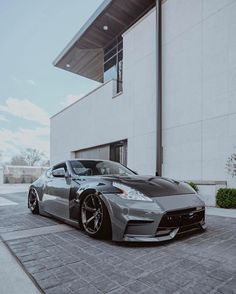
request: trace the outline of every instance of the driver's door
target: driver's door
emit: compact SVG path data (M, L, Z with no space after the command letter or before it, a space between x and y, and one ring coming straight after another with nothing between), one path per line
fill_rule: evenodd
M43 200L43 206L45 211L55 216L67 219L69 218L69 199L71 183L71 179L68 175L68 171L66 163L62 163L53 167L51 173L50 179L46 183L44 191Z

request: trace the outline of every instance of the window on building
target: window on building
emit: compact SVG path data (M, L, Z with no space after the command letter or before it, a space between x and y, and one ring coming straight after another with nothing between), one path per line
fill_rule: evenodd
M118 162L124 165L127 165L127 139L122 141L114 142L109 144L98 146L93 147L86 149L75 151L74 155L75 158L84 159L97 159L110 160Z
M117 38L111 43L111 44L104 49L104 82L106 82L113 79L117 81L117 93L118 93L122 92L123 88L123 40L121 36Z
M124 165L127 165L127 140L123 140L125 141L114 142L116 143L110 144L110 160L112 160L120 163Z

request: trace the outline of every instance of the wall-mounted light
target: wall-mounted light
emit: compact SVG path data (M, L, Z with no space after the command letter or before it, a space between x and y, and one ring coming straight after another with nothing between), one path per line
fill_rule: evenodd
M70 64L66 64L66 67L69 68L70 68L71 65Z
M108 26L106 25L104 25L103 28L104 31L107 31L108 30Z

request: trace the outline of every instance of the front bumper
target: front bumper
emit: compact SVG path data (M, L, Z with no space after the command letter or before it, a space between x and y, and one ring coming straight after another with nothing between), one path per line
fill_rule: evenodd
M135 201L125 200L114 194L105 194L103 197L110 215L112 227L112 237L113 241L144 242L160 242L170 240L174 238L178 235L187 233L198 230L202 230L206 228L205 221L205 210L203 202L196 196L191 195L184 207L177 207L177 209L173 209L173 207L163 207L158 200L154 199L152 202L140 201ZM175 202L177 196L175 196Z
M190 225L174 227L168 228L170 227L164 228L159 226L157 229L155 236L139 235L125 234L123 240L123 241L134 242L160 242L167 241L173 239L178 235L181 235L201 230L205 230L206 229L206 225L204 220L201 221Z

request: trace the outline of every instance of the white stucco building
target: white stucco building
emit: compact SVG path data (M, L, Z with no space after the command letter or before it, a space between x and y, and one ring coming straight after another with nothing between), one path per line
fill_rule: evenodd
M193 180L198 183L210 185L221 185L236 186L236 181L227 173L226 163L229 156L235 152L236 138L236 0L164 0L160 6L159 1L139 0L126 1L116 0L106 0L90 19L56 60L54 64L58 67L100 82L101 86L51 118L51 162L55 163L66 158L87 157L106 158L120 161L142 174L160 174L182 180Z

